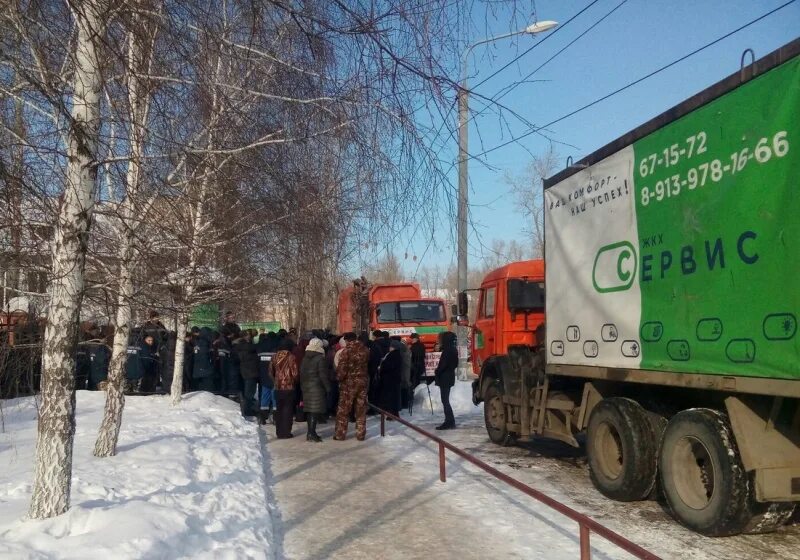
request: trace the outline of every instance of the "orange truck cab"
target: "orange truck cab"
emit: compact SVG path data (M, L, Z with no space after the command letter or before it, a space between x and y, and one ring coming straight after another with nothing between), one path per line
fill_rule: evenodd
M516 345L535 347L543 343L541 331L537 332L545 323L544 306L544 260L526 260L507 264L488 273L481 283L475 320L470 338L473 373L478 377L473 383L473 400L477 406L482 400L484 378L497 378L501 369L507 366L509 346Z
M419 285L415 283L373 284L360 294L352 286L340 291L338 301L337 328L339 333L380 330L387 331L392 336L408 336L416 332L428 351L432 351L438 340L439 333L449 329L444 300L436 298L423 298Z

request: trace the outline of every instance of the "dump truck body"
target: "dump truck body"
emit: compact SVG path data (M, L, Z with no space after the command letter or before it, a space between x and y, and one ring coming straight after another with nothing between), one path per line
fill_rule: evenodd
M794 283L800 272L800 199L797 195L797 170L800 166L800 39L776 51L655 118L545 181L545 318L540 334L520 344L501 344L493 356L480 356L480 376L474 387L475 403L483 401L487 433L497 444L544 435L578 446L577 433L584 431L591 481L608 498L625 501L647 499L658 484L674 517L685 526L708 536L770 531L788 520L800 498L800 338L797 325L800 293ZM482 284L480 306L489 301L487 289L498 280L488 277ZM500 337L501 322L494 322L495 337Z

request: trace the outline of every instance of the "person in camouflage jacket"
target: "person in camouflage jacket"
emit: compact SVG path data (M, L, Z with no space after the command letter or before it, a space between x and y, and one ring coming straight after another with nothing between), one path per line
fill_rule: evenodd
M369 382L368 371L369 351L357 338L353 332L343 335L346 345L338 357L337 376L340 388L340 394L336 417L335 435L334 440L345 440L348 426L348 421L352 408L355 407L356 429L356 436L359 441L363 441L366 436L367 395Z

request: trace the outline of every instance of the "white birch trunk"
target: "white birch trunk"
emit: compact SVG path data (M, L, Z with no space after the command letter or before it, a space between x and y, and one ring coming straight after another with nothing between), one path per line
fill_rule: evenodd
M171 391L171 400L173 405L179 404L181 400L183 382L184 362L187 358L185 355L185 338L188 328L189 314L185 311L181 311L178 318L176 343L173 376Z
M132 314L132 300L134 288L133 275L137 260L137 256L134 218L140 189L141 162L144 151L144 143L150 99L144 91L136 70L142 63L144 51L141 41L137 40L136 33L140 31L135 29L128 33L127 63L128 67L128 96L131 124L129 137L130 155L125 182L125 197L120 206L121 228L119 233L121 246L119 266L119 282L114 340L109 370L104 417L99 430L94 451L96 457L115 456L125 402L124 395L125 369ZM152 60L152 48L147 54L149 61L144 63L149 67Z
M175 358L171 391L172 404L177 405L181 402L183 382L184 362L186 358L184 341L188 328L189 315L198 284L197 271L201 248L198 243L198 236L205 224L205 208L204 204L210 185L210 178L211 172L206 172L201 181L195 204L189 243L189 276L185 289L181 308L179 312ZM219 101L216 88L212 95L211 114L206 148L209 152L214 144L213 127L216 123L218 118ZM221 58L218 57L215 68L215 83L219 82L221 71ZM213 167L214 157L209 155L210 161L209 167Z
M58 515L70 509L73 440L75 428L74 356L83 289L86 245L97 181L96 156L101 80L98 53L103 37L102 4L101 0L88 0L75 10L77 32L72 93L71 125L69 129L67 180L55 234L53 254L53 278L50 284L42 366L41 404L39 410L34 482L29 514L31 518L42 519Z
M97 457L109 457L115 455L121 425L125 399L124 395L125 369L132 314L131 299L133 292L132 263L133 259L131 241L126 233L123 240L122 260L120 268L119 288L112 355L109 366L106 400L103 420L100 427L93 454Z

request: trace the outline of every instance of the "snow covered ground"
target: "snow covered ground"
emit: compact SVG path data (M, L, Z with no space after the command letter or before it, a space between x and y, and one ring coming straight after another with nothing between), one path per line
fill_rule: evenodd
M36 403L32 397L0 402L3 424L0 433L0 558L72 558L79 559L170 558L273 558L269 545L271 538L271 510L267 508L266 491L259 438L255 424L242 420L236 403L205 393L189 394L178 408L170 406L166 397L131 397L127 399L117 457L97 460L91 453L102 415L105 393L79 391L77 395L77 417L71 511L54 519L39 521L25 520L31 491L36 429Z
M747 535L715 539L703 537L684 528L674 521L658 501L622 503L609 500L595 490L590 480L584 451L553 440L537 439L530 443L509 447L501 447L491 443L485 431L482 406L475 407L471 402L469 383L458 382L452 396L458 430L437 433L443 438L515 478L592 517L603 524L664 558L729 560L754 558L789 559L800 559L800 524L787 526L774 533L763 535ZM412 422L427 429L431 429L443 420L436 405L439 390L431 386L436 414L432 417L425 392L425 408L416 404ZM532 506L535 502L522 494L511 491L515 500ZM435 469L435 457L429 457L431 467ZM610 556L617 559L622 553L617 550ZM599 536L593 536L593 545L602 540ZM415 398L421 399L419 392L425 388L419 387Z
M377 417L368 422L368 439L363 442L355 441L352 425L345 442L331 440L333 423L327 424L317 431L326 439L320 444L305 442L305 425L295 425L295 439L276 440L267 434L270 478L280 511L276 524L274 545L282 557L295 560L316 559L365 559L402 560L435 558L439 559L536 558L575 560L579 555L576 524L476 470L454 455L448 458L447 483L440 483L435 444L396 422L387 422L387 436L381 439ZM597 541L595 551L597 559L626 558L612 544ZM452 400L461 414L476 413L475 407L467 409L462 386ZM425 409L418 403L413 421L432 418L426 388L422 387L426 402ZM437 388L430 386L433 399L438 397ZM441 414L434 416L441 423Z
M0 558L250 558L304 559L528 558L578 558L577 524L448 453L446 483L439 482L436 445L405 427L388 421L386 438L380 438L378 418L369 419L367 442L355 442L352 424L347 442L332 441L333 422L321 426L322 444L305 442L305 424L295 425L293 440L275 440L273 425L262 429L241 419L236 403L205 393L189 394L180 408L172 408L164 397L128 398L118 457L100 460L90 456L102 411L104 394L79 392L72 508L66 515L46 521L24 520L30 495L36 424L35 399L29 398L3 402L0 441ZM621 504L603 498L590 484L583 452L545 439L507 449L490 444L483 426L482 407L472 406L469 383L458 382L451 396L459 429L438 434L524 482L585 513L664 558L709 559L770 558L800 558L800 527L795 525L769 535L707 539L683 529L668 516L657 501ZM437 387L418 387L411 421L430 430L443 420ZM592 537L593 557L604 560L629 556L597 535Z

